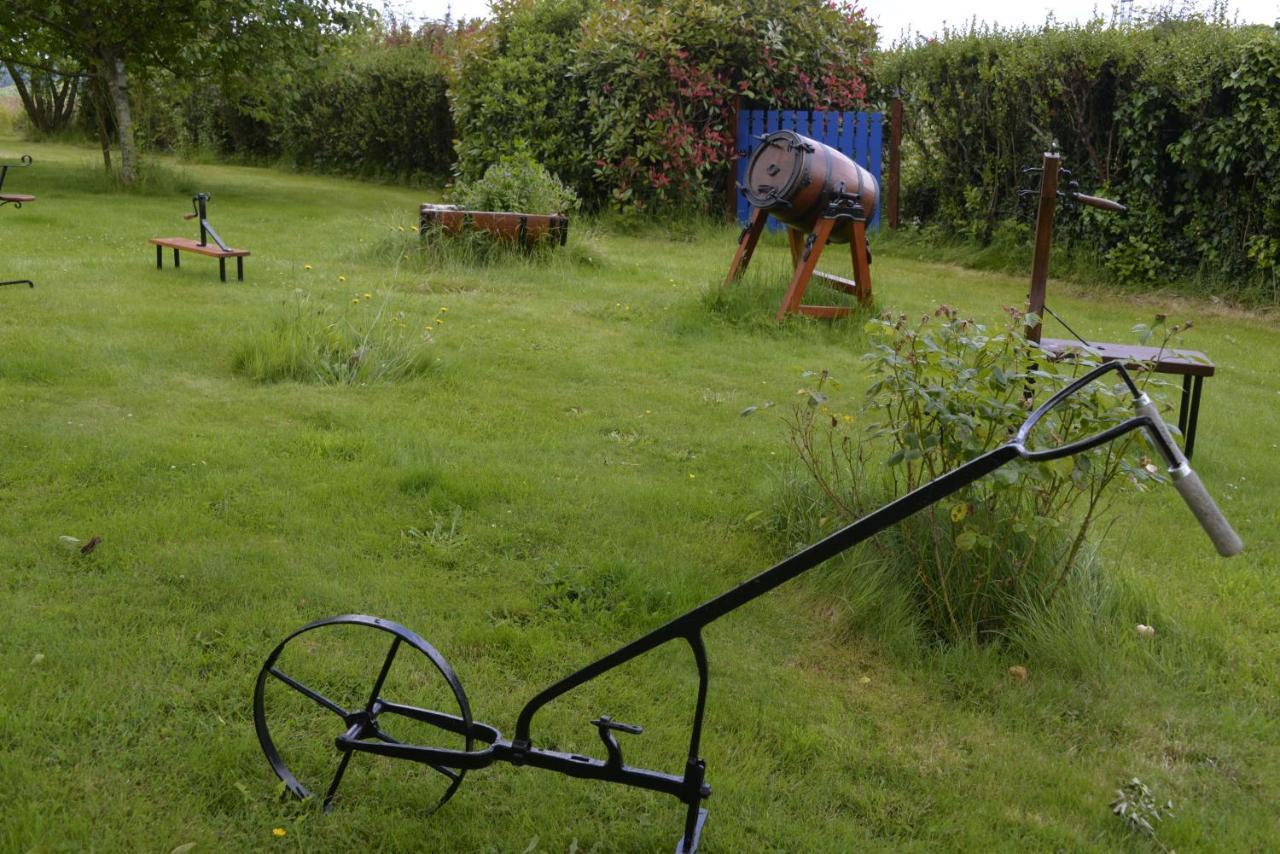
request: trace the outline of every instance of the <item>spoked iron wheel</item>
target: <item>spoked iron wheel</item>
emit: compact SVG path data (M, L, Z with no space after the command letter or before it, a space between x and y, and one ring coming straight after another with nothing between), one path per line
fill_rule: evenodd
M335 748L335 738L358 731L360 739L394 744L407 743L470 751L473 747L471 710L455 672L437 650L418 635L394 622L364 615L347 615L313 622L292 633L272 651L257 678L254 699L254 721L260 744L275 773L294 796L303 799L322 793L324 809L329 809L351 765L362 765L358 790L375 798L394 793L402 799L406 789L426 798L421 807L428 815L449 800L461 785L466 770L400 761ZM395 713L388 704L429 709L462 719L461 732L447 731Z

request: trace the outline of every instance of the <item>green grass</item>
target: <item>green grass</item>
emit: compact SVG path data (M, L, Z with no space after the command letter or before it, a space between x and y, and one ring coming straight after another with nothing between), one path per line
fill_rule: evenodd
M0 209L0 274L35 278L38 288L0 291L0 850L310 849L541 850L660 850L674 845L680 814L669 798L502 765L472 774L443 813L423 819L430 773L357 758L333 814L282 801L253 734L250 700L256 670L279 638L310 619L354 610L400 621L438 646L460 674L477 716L509 734L521 704L550 681L768 565L783 554L776 518L790 465L782 419L806 368L828 368L849 387L862 381L859 324L756 323L781 297L762 272L741 295L710 295L731 259L734 229L573 230L579 249L549 263L397 264L423 192L248 168L169 164L173 193L109 194L91 180L96 151L2 139L0 160L29 150L36 166L12 174L9 189L39 196L22 210ZM1195 463L1248 544L1245 556L1221 562L1168 488L1128 502L1098 558L1139 601L1120 610L1165 615L1148 643L1103 612L1095 642L1014 661L995 648L916 651L884 616L859 610L856 566L819 570L717 623L707 632L712 678L704 749L713 788L705 850L1146 849L1107 809L1117 787L1136 775L1177 808L1159 838L1177 850L1263 850L1275 844L1280 783L1280 606L1276 594L1280 412L1275 323L1205 303L1134 300L1052 283L1051 300L1082 334L1117 340L1159 308L1197 322L1184 344L1211 353L1221 373L1207 383ZM234 373L236 349L271 325L298 290L341 307L369 292L421 323L446 318L433 334L439 363L423 374L375 384L260 383ZM534 723L558 748L601 753L589 718L604 712L647 729L623 740L628 762L677 772L695 683L687 652L662 650L555 702ZM878 255L873 268L879 305L916 314L944 301L989 320L1026 293L1021 279ZM209 258L157 271L147 237L192 234L181 218L195 189L212 192L211 219L228 243L250 249L244 284L220 284ZM1022 643L1083 634L1046 619ZM786 248L774 239L757 256L760 270L781 269ZM103 539L89 556L67 548L62 536ZM1006 677L1013 664L1029 668L1026 684Z

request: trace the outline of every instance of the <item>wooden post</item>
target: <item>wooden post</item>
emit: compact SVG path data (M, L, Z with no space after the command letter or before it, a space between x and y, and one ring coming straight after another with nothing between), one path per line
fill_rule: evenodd
M855 219L853 223L853 236L850 242L855 284L855 297L864 305L869 305L871 298L871 282L866 237L866 221L861 219Z
M1060 155L1048 152L1043 155L1043 168L1038 207L1032 272L1026 312L1042 319L1046 298L1046 290L1057 196L1058 176L1060 165ZM1042 332L1042 324L1038 321L1034 326L1027 325L1026 336L1030 341L1039 343Z
M791 256L793 268L799 264L805 241L805 237L803 233L797 229L787 226L786 230Z
M728 162L728 171L726 188L728 212L731 221L736 221L738 211L737 182L738 162L739 152L744 150L744 141L739 137L740 119L742 104L741 95L736 95L732 103L728 126L732 128L733 138L733 153Z
M891 103L891 118L890 151L887 197L887 215L889 228L896 229L899 225L900 150L902 134L903 106L900 98L895 97Z

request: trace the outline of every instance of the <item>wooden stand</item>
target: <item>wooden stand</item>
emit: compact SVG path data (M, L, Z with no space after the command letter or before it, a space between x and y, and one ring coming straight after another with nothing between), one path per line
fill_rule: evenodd
M811 279L816 277L833 289L854 295L864 305L870 304L872 292L870 272L870 258L866 238L866 217L856 196L842 195L836 198L817 221L812 231L806 236L788 225L787 232L794 270L788 289L776 316L779 323L789 313L828 318L844 317L850 311L849 307L804 305L802 299ZM835 226L846 221L851 223L852 237L850 242L853 280L816 270L817 264ZM745 273L768 218L768 211L756 207L748 224L739 236L739 244L723 286L727 287Z

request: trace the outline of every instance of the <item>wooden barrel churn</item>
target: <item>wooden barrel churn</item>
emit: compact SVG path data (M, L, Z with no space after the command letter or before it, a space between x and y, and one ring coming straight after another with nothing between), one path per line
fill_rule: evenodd
M879 187L874 176L838 150L790 130L780 130L768 134L752 155L748 163L744 193L748 201L790 227L805 233L810 232L836 195L841 192L858 197L867 220L871 219L878 203ZM853 230L851 221L841 219L828 237L832 243L848 243L852 238Z

